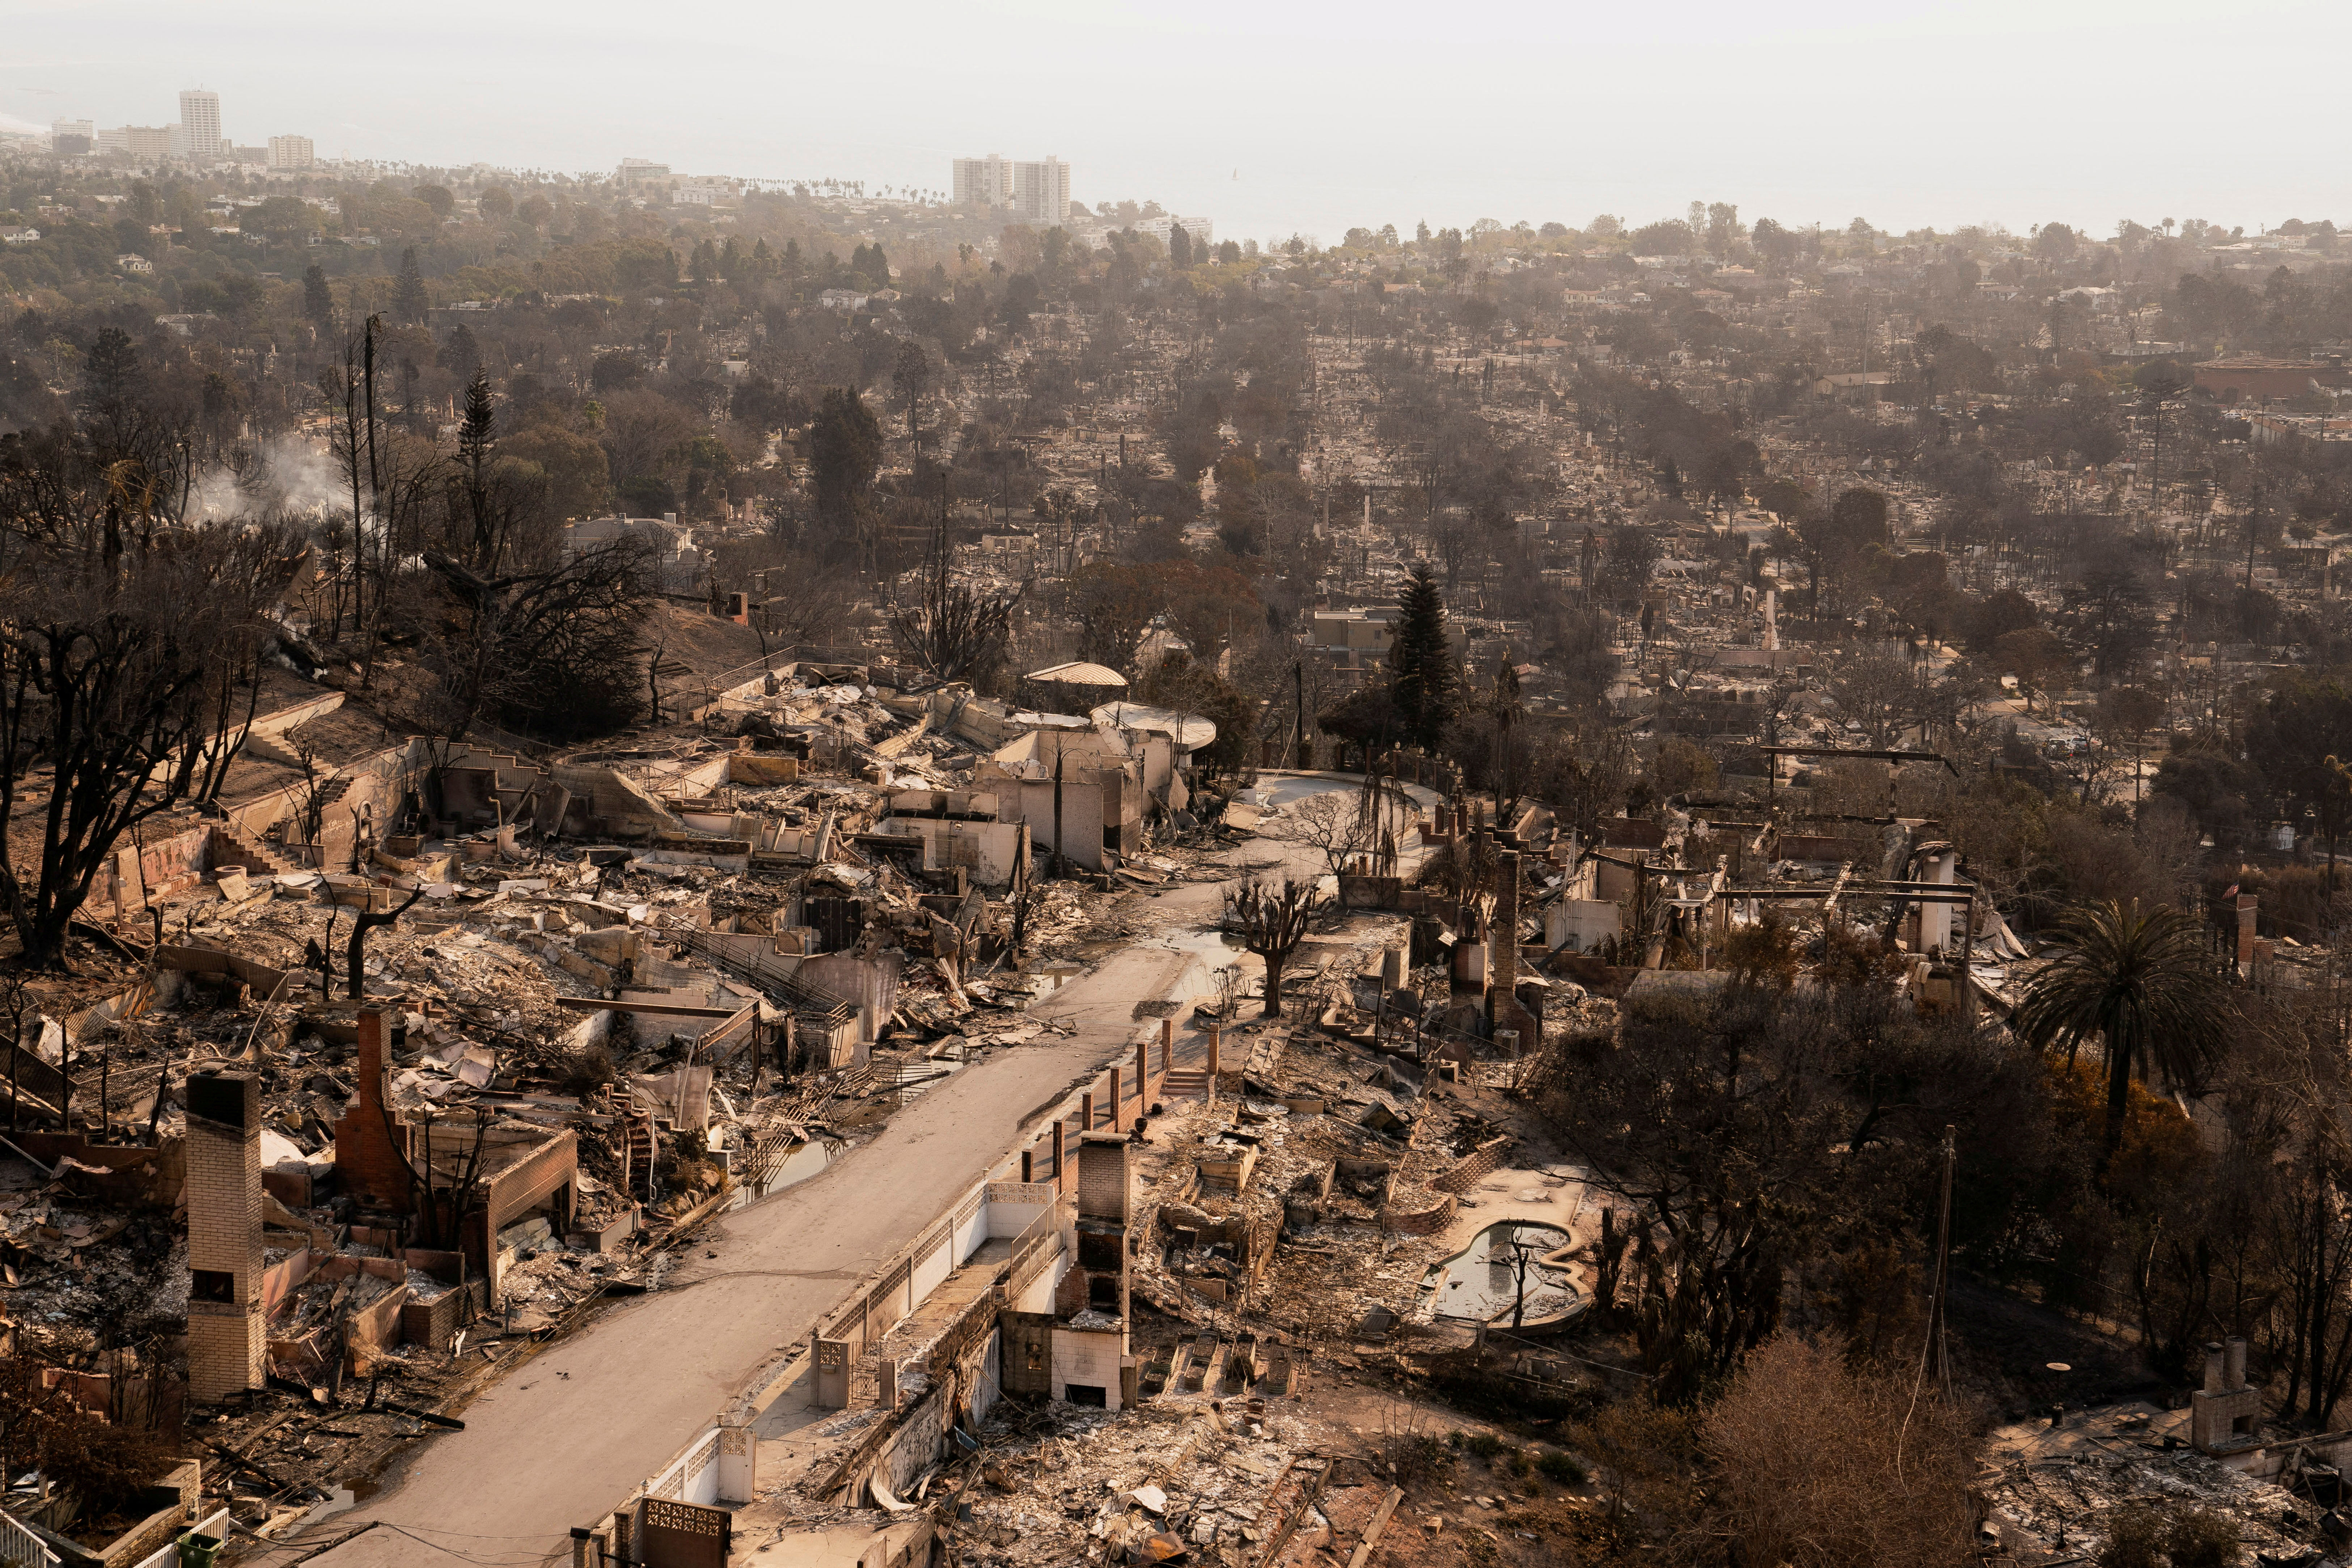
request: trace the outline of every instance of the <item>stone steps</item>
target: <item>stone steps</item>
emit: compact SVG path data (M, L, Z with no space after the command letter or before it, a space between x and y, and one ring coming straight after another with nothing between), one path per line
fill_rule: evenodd
M215 827L215 834L227 844L235 857L260 867L264 875L277 875L295 872L302 869L276 851L224 828Z
M1164 1077L1160 1088L1160 1098L1166 1100L1207 1098L1209 1082L1205 1070L1189 1069L1171 1069Z

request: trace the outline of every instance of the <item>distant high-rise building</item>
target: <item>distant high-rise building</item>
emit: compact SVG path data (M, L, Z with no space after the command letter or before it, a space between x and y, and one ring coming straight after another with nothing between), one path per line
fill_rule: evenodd
M221 129L220 100L217 93L207 89L184 89L179 93L180 124L185 136L185 157L199 165L208 165L219 161L226 147Z
M60 156L77 156L88 154L97 148L97 132L94 121L88 120L59 120L52 121L51 132L52 152Z
M1157 216L1141 218L1125 226L1112 219L1101 220L1106 229L1131 227L1138 233L1151 236L1165 243L1169 242L1172 227L1182 226L1190 243L1197 247L1213 244L1213 223L1208 217L1163 215Z
M102 153L120 154L141 163L156 163L169 161L173 156L173 144L181 128L174 126L125 126L100 130L98 138L99 150Z
M960 158L953 160L952 199L956 205L1006 206L1013 204L1014 192L1013 164L992 153L985 158Z
M638 158L624 158L616 170L615 180L622 184L666 181L670 177L671 170L667 163Z
M312 168L314 161L313 142L311 138L297 135L278 135L268 138L268 166L271 173L287 173L307 171Z
M1014 168L1014 211L1024 221L1034 226L1053 226L1065 223L1069 208L1069 167L1052 155L1040 162L1019 162Z

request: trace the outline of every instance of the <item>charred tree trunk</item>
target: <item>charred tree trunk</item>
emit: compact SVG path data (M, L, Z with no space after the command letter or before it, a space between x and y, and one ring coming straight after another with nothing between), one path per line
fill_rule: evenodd
M347 997L356 1000L363 997L363 953L367 934L374 929L390 926L423 896L425 890L420 887L411 892L407 900L395 909L386 912L364 911L357 916L347 946Z

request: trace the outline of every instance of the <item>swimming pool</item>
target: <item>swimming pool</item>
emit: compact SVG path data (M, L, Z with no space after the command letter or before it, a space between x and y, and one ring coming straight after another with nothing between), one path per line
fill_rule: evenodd
M1570 1316L1586 1304L1582 1292L1568 1281L1564 1267L1541 1261L1570 1245L1569 1234L1550 1225L1504 1221L1483 1229L1464 1251L1432 1268L1423 1287L1436 1290L1433 1316L1468 1321L1509 1322L1518 1291L1518 1248L1528 1248L1523 1325Z

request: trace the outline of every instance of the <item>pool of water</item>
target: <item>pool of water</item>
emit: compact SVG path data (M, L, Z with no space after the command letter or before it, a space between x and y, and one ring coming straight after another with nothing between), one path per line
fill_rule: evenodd
M1539 1259L1570 1244L1569 1234L1553 1226L1506 1221L1481 1230L1466 1249L1432 1269L1424 1287L1437 1290L1434 1316L1478 1321L1509 1321L1519 1291L1518 1255L1521 1248L1528 1249L1523 1323L1558 1318L1580 1309L1586 1303L1581 1292L1568 1281L1564 1269L1541 1263Z

